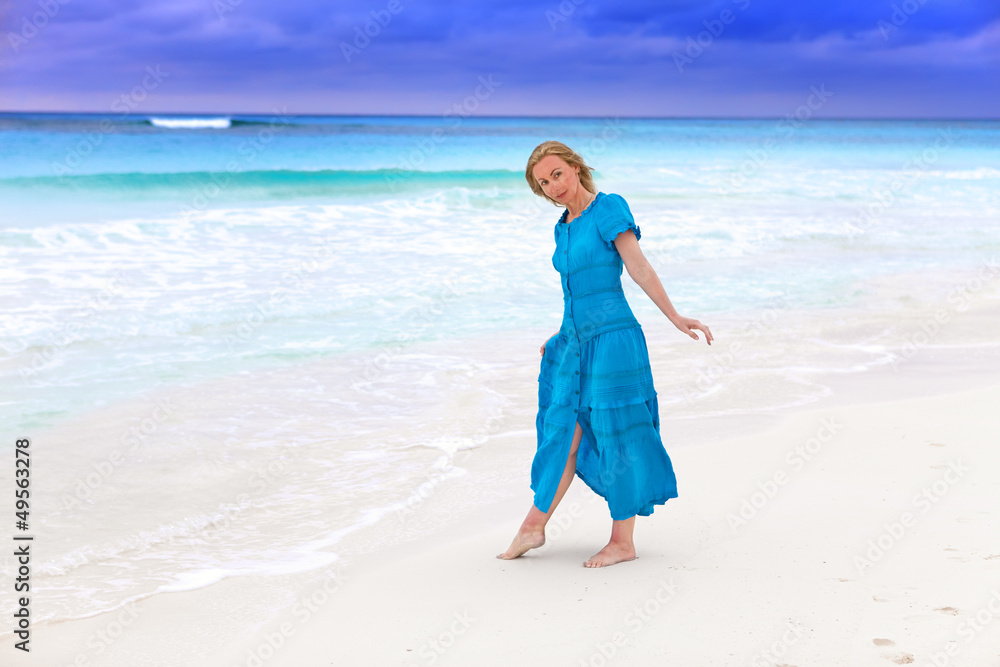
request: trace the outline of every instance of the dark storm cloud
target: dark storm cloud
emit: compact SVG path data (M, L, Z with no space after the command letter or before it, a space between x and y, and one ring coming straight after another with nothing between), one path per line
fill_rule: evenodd
M318 2L245 0L179 0L172 2L21 0L6 3L2 63L4 108L105 109L109 96L136 85L147 66L161 65L171 76L148 102L170 110L249 110L281 100L299 112L384 111L434 113L457 95L467 94L478 76L491 73L507 82L503 95L492 101L494 113L551 113L556 102L578 114L607 113L617 102L625 116L695 112L718 115L777 113L814 84L827 82L844 92L832 114L861 115L874 108L881 115L947 115L960 108L973 115L996 115L997 93L984 85L1000 69L1000 3L995 1L785 2L750 0L695 2L569 0L547 3L519 0L476 2L428 2L423 0Z

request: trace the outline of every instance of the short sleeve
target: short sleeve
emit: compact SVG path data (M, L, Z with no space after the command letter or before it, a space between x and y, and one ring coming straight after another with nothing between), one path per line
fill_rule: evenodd
M621 232L632 229L637 239L641 238L641 232L633 217L626 201L619 194L608 194L605 198L606 204L598 221L598 227L601 237L605 242L610 250L616 250L613 242Z

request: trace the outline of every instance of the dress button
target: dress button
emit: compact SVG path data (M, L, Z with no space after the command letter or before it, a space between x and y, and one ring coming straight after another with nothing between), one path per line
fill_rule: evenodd
M576 394L580 394L580 391L576 390L578 391L575 391Z
M577 370L576 372L575 370L575 374L579 375L580 373L581 372Z
M574 413L577 413L578 411L578 409L574 409Z

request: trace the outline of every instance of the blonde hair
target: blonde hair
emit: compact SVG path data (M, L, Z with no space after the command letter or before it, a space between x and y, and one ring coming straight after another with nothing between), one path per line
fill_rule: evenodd
M532 191L536 194L545 198L557 206L565 206L545 193L534 177L533 170L540 160L549 155L555 155L571 166L580 167L578 176L581 184L585 189L593 194L598 193L591 174L593 169L587 165L582 157L562 142L551 140L539 144L532 152L528 159L525 174L526 179Z

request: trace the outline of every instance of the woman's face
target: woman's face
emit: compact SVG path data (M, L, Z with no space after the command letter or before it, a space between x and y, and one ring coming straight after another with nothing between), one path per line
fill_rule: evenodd
M568 201L573 200L581 186L578 175L578 169L571 166L558 156L552 155L547 155L536 164L532 171L533 176L546 195L555 201L564 204Z

